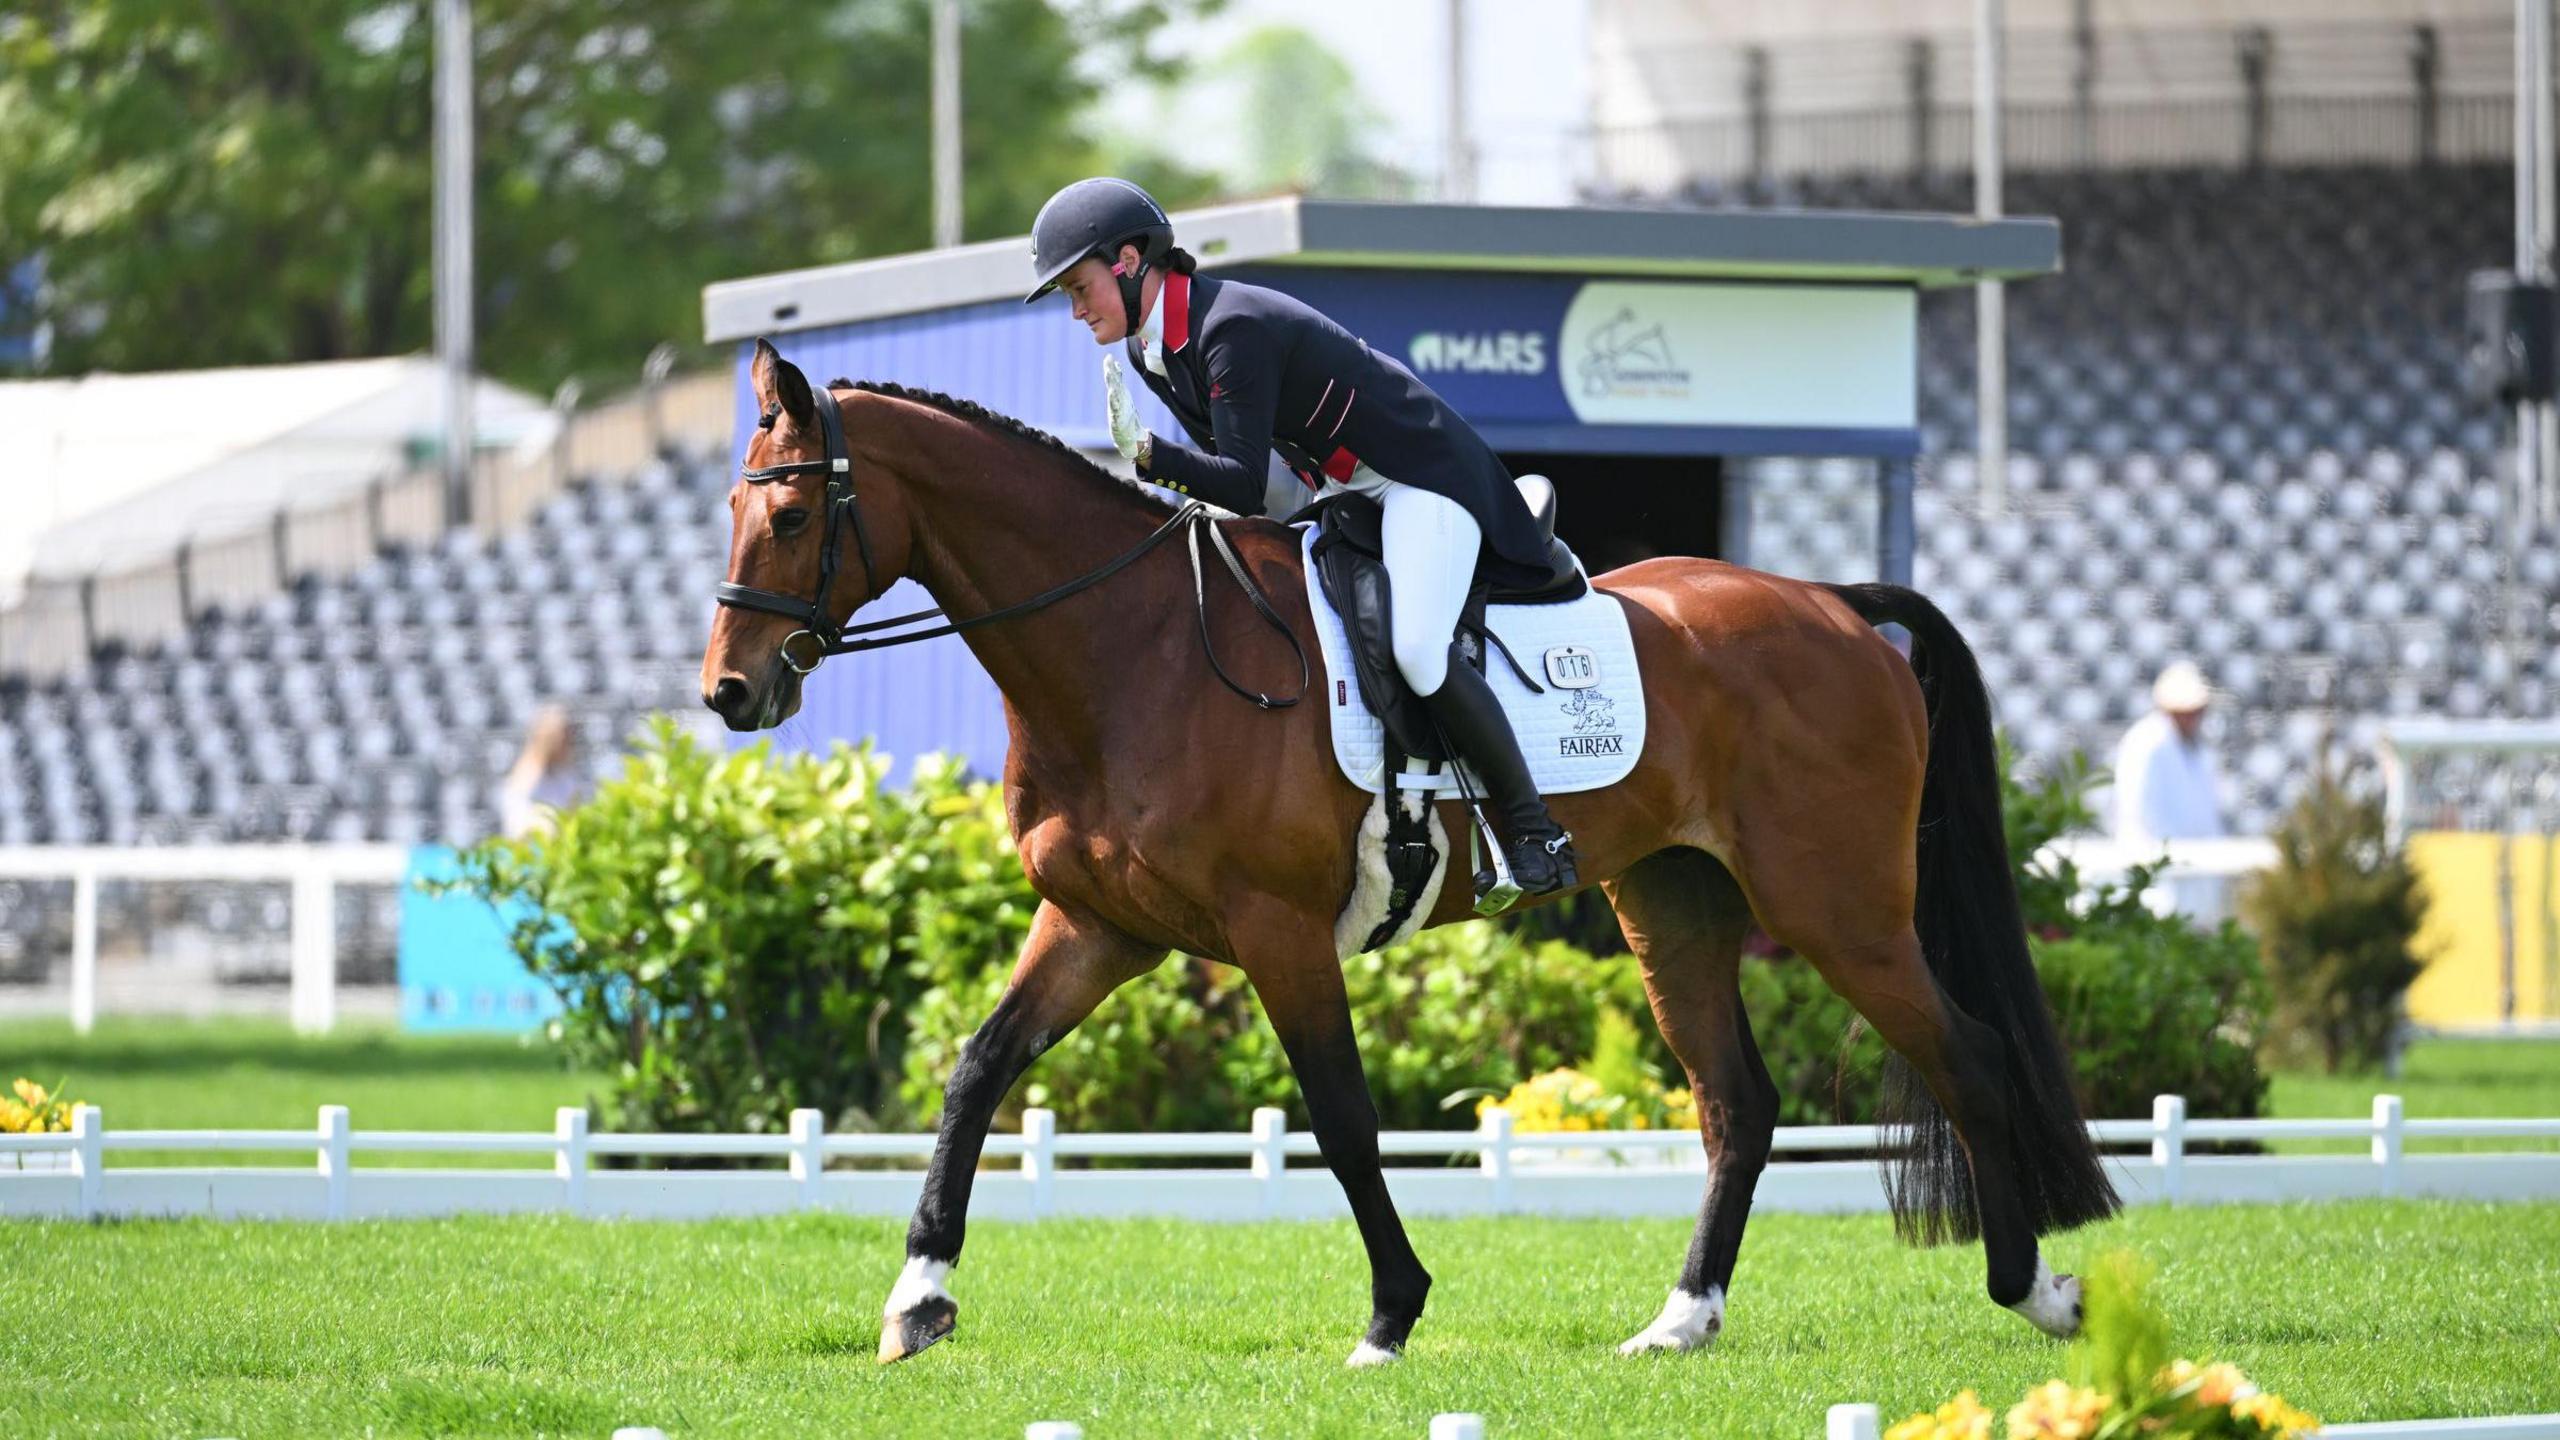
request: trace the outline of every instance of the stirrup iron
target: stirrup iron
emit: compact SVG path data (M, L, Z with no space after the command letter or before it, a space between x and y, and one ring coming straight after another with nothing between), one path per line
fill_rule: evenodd
M1482 806L1471 802L1467 808L1475 823L1470 842L1477 862L1474 871L1474 913L1489 918L1504 912L1521 899L1523 891L1514 878L1505 853Z

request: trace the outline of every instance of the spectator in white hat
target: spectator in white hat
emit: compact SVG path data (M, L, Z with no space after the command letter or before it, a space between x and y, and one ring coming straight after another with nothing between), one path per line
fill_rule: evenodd
M2222 837L2225 833L2218 770L2201 737L2201 725L2212 694L2205 678L2195 664L2181 659L2162 671L2152 687L2153 711L2132 725L2117 746L2114 770L2114 837L2135 843Z

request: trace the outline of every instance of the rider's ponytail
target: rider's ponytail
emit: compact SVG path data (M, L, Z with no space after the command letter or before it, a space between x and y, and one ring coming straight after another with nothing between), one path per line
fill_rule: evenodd
M1197 261L1189 252L1177 246L1169 248L1159 264L1169 271L1187 276L1196 272Z

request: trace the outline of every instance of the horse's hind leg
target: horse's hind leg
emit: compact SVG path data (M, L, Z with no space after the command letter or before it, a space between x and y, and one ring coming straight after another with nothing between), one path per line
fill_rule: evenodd
M1725 1301L1755 1185L1768 1156L1779 1096L1751 1034L1738 991L1740 952L1752 916L1742 893L1725 866L1701 850L1675 849L1656 853L1604 886L1638 959L1657 1024L1688 1075L1710 1168L1700 1217L1677 1282L1657 1319L1620 1346L1621 1353L1699 1348L1711 1343L1721 1328Z
M2077 1333L2080 1320L2079 1281L2052 1273L2042 1259L2020 1185L2021 1158L2013 1144L2009 1105L2003 1086L2005 1043L1996 1030L1957 1007L1929 970L1916 932L1907 925L1885 940L1866 944L1804 943L1809 937L1772 932L1807 956L1824 977L1915 1070L1953 1125L1968 1167L1986 1260L1986 1287L1993 1300L2016 1311L2049 1334L2066 1337ZM1960 1222L1946 1227L1945 1234L1965 1238Z

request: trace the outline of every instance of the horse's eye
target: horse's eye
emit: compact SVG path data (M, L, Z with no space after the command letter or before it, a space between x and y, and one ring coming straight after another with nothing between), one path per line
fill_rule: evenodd
M775 534L787 537L796 534L806 526L811 513L803 507L790 507L776 513L771 521Z

